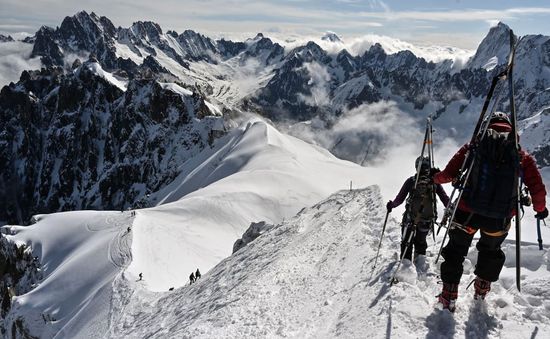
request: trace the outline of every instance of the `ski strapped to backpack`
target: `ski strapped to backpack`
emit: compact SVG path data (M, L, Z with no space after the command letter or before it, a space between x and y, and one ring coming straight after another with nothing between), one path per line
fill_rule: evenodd
M436 261L437 264L442 251L449 229L453 227L453 221L459 202L462 198L477 199L475 203L486 204L480 209L493 207L488 216L499 217L507 217L512 210L516 208L516 238L519 239L520 226L519 209L519 200L521 188L519 184L519 147L517 140L516 115L515 111L512 74L517 43L512 31L510 31L510 52L506 68L494 77L485 101L456 181L454 181L449 203L445 210L437 232L438 234L442 226L446 229ZM501 134L492 130L488 132L489 125L495 113L494 112L498 99L494 101L493 109L487 114L489 104L493 99L493 95L498 84L508 79L512 131L507 134ZM496 180L508 180L509 185L504 185L505 192L497 192L507 199L496 204L497 208L492 205L491 197L476 194L475 190L481 191L485 187L477 187ZM489 155L502 163L513 164L510 171L499 172L500 178L491 177L492 170L490 162L483 158ZM518 291L520 288L519 269L520 265L519 246L521 240L516 240L516 273ZM488 189L482 192L494 192L501 188L493 185L492 190ZM472 170L476 172L472 177ZM484 181L484 177L490 179Z
M419 159L420 163L416 164L416 174L413 188L409 196L406 209L403 220L404 225L402 235L405 239L405 247L401 255L400 260L397 266L394 270L389 281L391 286L397 282L395 276L399 269L407 252L415 239L417 224L422 221L426 221L423 216L431 219L431 228L433 231L433 225L437 217L435 205L435 190L433 187L433 182L424 182L422 161L427 158L429 165L428 171L432 169L434 164L433 155L433 142L432 136L433 132L431 116L427 119L423 145ZM428 186L432 187L429 191L423 190L419 193L419 188ZM413 202L418 205L412 206ZM424 205L428 202L429 206Z
M430 178L432 182L432 188L433 186L432 195L432 209L434 212L433 219L431 223L431 230L434 242L434 244L436 240L435 235L435 226L437 219L437 209L436 192L435 185L433 185L433 180L434 179ZM429 137L430 147L428 148L429 152L430 164L430 169L436 168L435 167L433 148L433 126L431 122L431 117L428 118L429 124Z
M512 30L510 30L510 48L512 56L511 55L510 69L508 77L509 91L509 100L512 128L512 135L515 145L515 149L518 155L521 148L519 147L517 135L517 115L515 105L513 79L513 69L516 45L516 38L514 35ZM521 186L519 183L519 177L517 175L515 185L515 193L516 199L515 203L516 207L515 225L516 241L516 285L519 292L521 292L521 223L520 212L521 206L520 202L521 192Z

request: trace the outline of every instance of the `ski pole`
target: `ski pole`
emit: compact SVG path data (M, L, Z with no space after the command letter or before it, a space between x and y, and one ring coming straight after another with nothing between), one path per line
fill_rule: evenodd
M412 229L409 229L409 235L407 240L406 245L402 254L399 262L390 279L390 286L396 283L395 280L395 276L399 270L399 269L408 250L414 236L416 232L416 228Z
M541 232L540 223L541 219L537 218L537 232L538 238L539 250L543 250L543 241L541 236Z
M380 239L378 246L377 252L376 254L375 261L373 267L373 271L376 267L377 261L379 254L379 249L380 251L382 241L386 226L390 211L388 210L386 214Z

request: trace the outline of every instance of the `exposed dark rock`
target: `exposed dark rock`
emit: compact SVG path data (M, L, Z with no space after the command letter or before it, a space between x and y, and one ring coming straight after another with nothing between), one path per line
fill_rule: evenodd
M9 35L7 36L0 34L0 43L5 42L11 42L15 40Z
M37 257L34 257L31 248L24 245L17 246L15 243L8 240L0 233L0 321L0 330L3 335L6 331L3 320L11 309L11 298L27 293L37 286L42 279L42 274L41 265ZM4 232L9 229L3 229ZM23 325L20 329L24 329Z
M241 238L237 240L234 244L232 253L234 253L241 249L261 235L274 227L272 224L268 224L264 221L255 223L253 222L245 232Z

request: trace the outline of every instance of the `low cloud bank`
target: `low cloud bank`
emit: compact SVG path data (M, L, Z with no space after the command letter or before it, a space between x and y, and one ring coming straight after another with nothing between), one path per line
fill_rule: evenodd
M330 54L336 54L345 48L351 55L362 55L374 44L379 43L387 54L393 54L407 49L417 56L436 63L446 60L452 60L455 68L460 69L476 51L468 50L455 47L430 45L423 46L417 45L391 37L374 34L368 34L358 37L348 38L337 41L324 40L320 37L302 36L294 36L290 39L275 33L269 37L285 47L286 53L294 48L305 45L309 41L313 41L320 46Z
M9 42L0 43L0 87L7 85L11 82L16 82L18 81L22 71L29 70L40 69L42 65L39 57L30 59L30 55L32 51L33 45L19 41L15 41Z
M414 174L414 161L420 155L423 141L425 126L424 116L416 118L412 112L403 112L394 101L382 101L374 104L365 104L345 112L332 122L326 122L319 119L294 124L290 126L281 124L277 127L282 131L306 141L326 148L339 158L351 161L362 165L371 168L374 175L373 182L381 187L385 199L392 199L398 191L406 178ZM460 146L458 142L442 129L437 130L437 121L434 136L434 150L435 166L443 168Z

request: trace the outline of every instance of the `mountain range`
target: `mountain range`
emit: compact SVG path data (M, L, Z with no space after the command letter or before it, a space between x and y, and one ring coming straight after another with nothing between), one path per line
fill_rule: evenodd
M40 58L44 67L41 71L24 71L19 81L4 87L0 93L1 120L5 128L0 138L0 158L8 165L0 169L0 191L4 192L0 220L27 222L32 214L80 208L121 209L136 205L137 200L148 204L147 195L160 189L179 173L178 165L200 151L231 126L231 122L243 112L255 112L277 123L294 123L320 119L322 128L329 128L350 110L385 101L397 102L400 108L418 122L430 113L442 129L458 140L465 140L478 114L492 78L505 65L509 49L509 27L502 23L492 27L472 57L463 65L452 60L428 61L407 50L389 53L378 42L362 53L353 55L345 49L330 53L314 41L288 49L260 33L246 41L215 40L191 30L181 32L165 31L154 22L136 22L128 28L116 27L108 18L83 11L64 19L58 28L42 26L34 36L24 39L33 46L30 58ZM540 166L550 166L550 136L547 120L550 98L550 36L529 35L522 38L518 46L514 73L517 110L525 148L534 154ZM349 153L341 139L331 145L322 145L338 156L364 164L368 157ZM507 88L502 87L496 109L508 110ZM322 38L323 43L341 44L341 39L333 32ZM375 157L376 152L361 151ZM70 146L59 150L62 144Z

